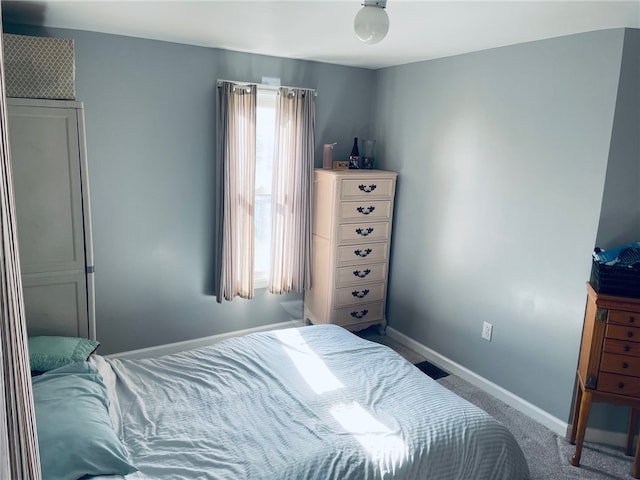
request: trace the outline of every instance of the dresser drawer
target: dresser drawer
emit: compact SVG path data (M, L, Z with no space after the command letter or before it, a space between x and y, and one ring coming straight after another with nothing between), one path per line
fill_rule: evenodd
M356 243L364 241L373 241L388 240L390 236L390 222L379 222L377 223L365 223L341 224L338 228L338 244L352 243Z
M623 375L608 373L600 373L598 379L597 390L600 391L636 397L640 396L640 378Z
M354 305L358 305L364 303L378 301L383 301L385 297L385 283L380 283L378 284L367 284L336 289L335 294L335 305L339 306Z
M640 376L640 357L633 357L626 355L614 354L605 352L602 356L600 367L601 371L612 373L619 373L619 374L637 377Z
M607 322L610 324L616 324L623 325L640 327L640 313L636 312L630 312L615 310L609 310L607 317Z
M368 243L343 246L338 247L337 262L339 266L350 264L368 263L369 262L373 263L387 260L388 252L388 242L382 242L380 243Z
M364 200L366 201L346 202L341 202L338 207L339 211L338 214L339 222L350 221L370 221L389 220L391 217L391 201L372 201Z
M382 320L384 319L383 302L378 303L371 303L353 306L339 308L334 311L334 317L331 323L335 323L339 325L345 326L352 324L369 321Z
M640 343L636 343L627 341L605 338L604 341L604 352L625 355L632 356L636 356L640 357Z
M613 324L608 323L606 329L605 336L608 338L630 341L631 342L640 342L640 328L632 327L628 327L623 325L619 325Z
M337 269L336 280L336 286L338 287L351 284L357 284L375 282L382 282L386 281L387 269L387 263L377 263L379 264L352 265L354 266L340 267Z
M342 180L341 197L342 200L358 199L392 199L394 192L394 180L390 178L371 178L367 179L354 179Z

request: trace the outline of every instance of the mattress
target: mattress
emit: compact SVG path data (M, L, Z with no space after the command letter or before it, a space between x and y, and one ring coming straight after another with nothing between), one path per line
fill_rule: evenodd
M94 361L109 389L111 421L139 471L122 478L129 480L154 479L358 480L379 479L465 479L516 480L529 478L527 461L511 433L490 415L437 383L388 347L365 340L336 325L319 325L258 333L230 339L211 346L156 358L142 359L112 359L98 356Z

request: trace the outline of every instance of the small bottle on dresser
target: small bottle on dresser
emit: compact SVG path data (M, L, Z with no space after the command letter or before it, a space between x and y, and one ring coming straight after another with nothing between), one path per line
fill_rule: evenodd
M358 139L359 138L355 137L350 157L349 158L349 169L358 169L361 167L360 164L360 159L358 145Z

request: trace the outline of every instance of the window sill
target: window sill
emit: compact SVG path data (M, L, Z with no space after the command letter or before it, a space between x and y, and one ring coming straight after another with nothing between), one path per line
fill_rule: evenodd
M255 272L254 275L254 289L264 289L268 287L268 278L266 274L265 273L261 273Z

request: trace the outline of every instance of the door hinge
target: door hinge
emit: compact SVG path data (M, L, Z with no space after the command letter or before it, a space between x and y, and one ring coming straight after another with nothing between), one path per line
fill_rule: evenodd
M95 268L92 264L91 266L86 266L86 273L93 273L95 272Z
M599 306L596 310L596 314L595 317L597 321L602 322L606 322L608 313L608 309L599 308Z

